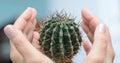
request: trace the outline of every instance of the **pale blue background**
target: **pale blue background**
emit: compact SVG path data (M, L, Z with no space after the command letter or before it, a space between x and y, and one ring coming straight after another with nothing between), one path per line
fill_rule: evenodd
M115 51L115 56L116 54L115 58L114 63L120 63L120 45L119 47L120 43L120 0L38 0L40 1L33 0L35 1L31 0L2 0L0 2L0 27L7 22L5 21L10 21L5 19L8 19L14 16L18 15L23 12L26 7L31 6L37 9L38 11L38 17L39 17L45 16L52 13L57 10L61 10L63 9L67 11L67 12L72 14L73 15L77 16L77 20L81 20L81 13L80 13L82 8L86 8L87 9L104 21L105 24L107 24L110 30L111 35L112 39L113 46ZM73 59L75 63L81 63L81 62L85 56L86 55L83 49L82 47L78 54L73 58L75 59ZM83 32L83 38L86 38L86 36Z
M0 29L5 23L6 25L6 22L10 23L8 22L13 19L15 16L15 18L19 16L27 7L31 7L35 8L38 12L38 16L37 14L38 19L41 17L46 16L47 13L48 15L49 8L48 10L49 4L47 0L0 0Z

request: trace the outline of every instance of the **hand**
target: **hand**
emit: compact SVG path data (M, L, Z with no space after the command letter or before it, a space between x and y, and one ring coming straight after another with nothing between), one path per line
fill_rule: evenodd
M52 61L47 57L40 52L39 51L38 42L39 34L36 32L34 32L34 29L36 21L35 22L36 11L34 9L30 8L28 8L16 21L14 25L10 25L6 26L4 30L6 34L9 38L11 40L10 44L11 42L11 58L13 62L14 63L52 63ZM81 24L84 30L89 38L93 43L92 48L88 43L88 41L84 41L84 48L87 54L86 58L83 61L83 63L112 63L114 58L114 53L111 42L109 31L107 27L104 25L100 23L102 23L99 19L95 17L90 13L84 9L82 12L83 20L82 24Z
M82 12L82 17L83 21L82 21L81 25L83 29L87 35L92 44L92 45L91 47L87 40L84 40L83 43L84 48L87 54L86 58L83 60L83 63L113 63L114 57L114 51L112 45L109 31L107 26L103 24L103 22L99 19L91 14L90 12L85 9L83 9Z
M36 14L37 14L35 9L31 8L27 8L27 10L17 19L13 25L7 25L4 29L4 31L10 40L11 50L10 55L11 59L13 62L14 63L53 63L51 60L39 51L40 49L38 40L39 38L39 33L35 31L34 31L36 23L36 18L35 20Z

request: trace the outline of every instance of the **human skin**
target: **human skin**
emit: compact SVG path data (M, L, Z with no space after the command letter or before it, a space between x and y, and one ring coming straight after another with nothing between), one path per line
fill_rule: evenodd
M87 35L89 39L92 44L92 45L91 47L87 40L83 41L83 45L85 50L87 54L86 58L83 60L83 63L113 63L114 57L115 56L113 46L112 48L112 43L108 27L98 18L93 15L88 11L85 9L83 9L82 12L82 17L83 21L82 21L81 25L83 29Z
M18 18L13 25L7 25L4 29L4 31L10 40L11 49L10 54L11 59L13 62L14 63L54 63L49 58L40 52L40 48L38 44L40 43L38 41L39 37L39 33L35 31L36 19L36 15L37 13L35 9L29 7L25 12L24 11L20 17L18 17ZM114 58L114 51L112 45L109 31L107 26L103 24L103 22L99 19L94 16L88 11L85 9L83 9L82 12L82 17L83 21L82 21L81 25L83 29L87 35L92 44L92 46L90 46L87 40L84 40L83 43L84 48L87 54L87 55L83 61L83 63L112 63Z
M39 51L39 47L38 45L39 41L38 43L39 33L35 31L34 31L36 23L36 14L37 14L35 9L33 8L29 8L31 7L27 8L28 9L21 14L23 15L20 15L13 25L7 25L4 29L4 30L6 34L10 40L11 47L10 56L11 59L13 63L52 63L52 61L46 56Z

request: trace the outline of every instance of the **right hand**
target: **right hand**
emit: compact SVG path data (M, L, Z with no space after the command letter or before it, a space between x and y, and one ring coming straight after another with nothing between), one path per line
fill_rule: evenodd
M82 27L85 32L90 40L92 44L92 45L91 47L87 40L84 41L83 44L85 50L87 54L87 55L83 61L83 63L113 63L114 58L115 54L114 56L114 51L112 45L111 39L108 27L105 25L104 25L102 21L93 15L88 11L85 9L83 9L82 12L82 16L83 22L81 24Z

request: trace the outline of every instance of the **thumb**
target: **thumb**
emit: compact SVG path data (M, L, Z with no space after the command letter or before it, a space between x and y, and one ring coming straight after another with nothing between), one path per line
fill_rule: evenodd
M11 25L7 25L4 29L5 34L6 34L13 44L19 53L25 58L27 58L33 55L36 55L34 54L38 52L30 43L27 39L22 33L21 31L16 29Z
M107 30L104 24L99 24L96 29L95 31L94 38L93 46L90 52L91 53L87 55L95 62L98 62L103 63L101 62L105 60L105 59L107 48L108 40L110 40L106 38L109 37L107 35L107 31L106 33Z

